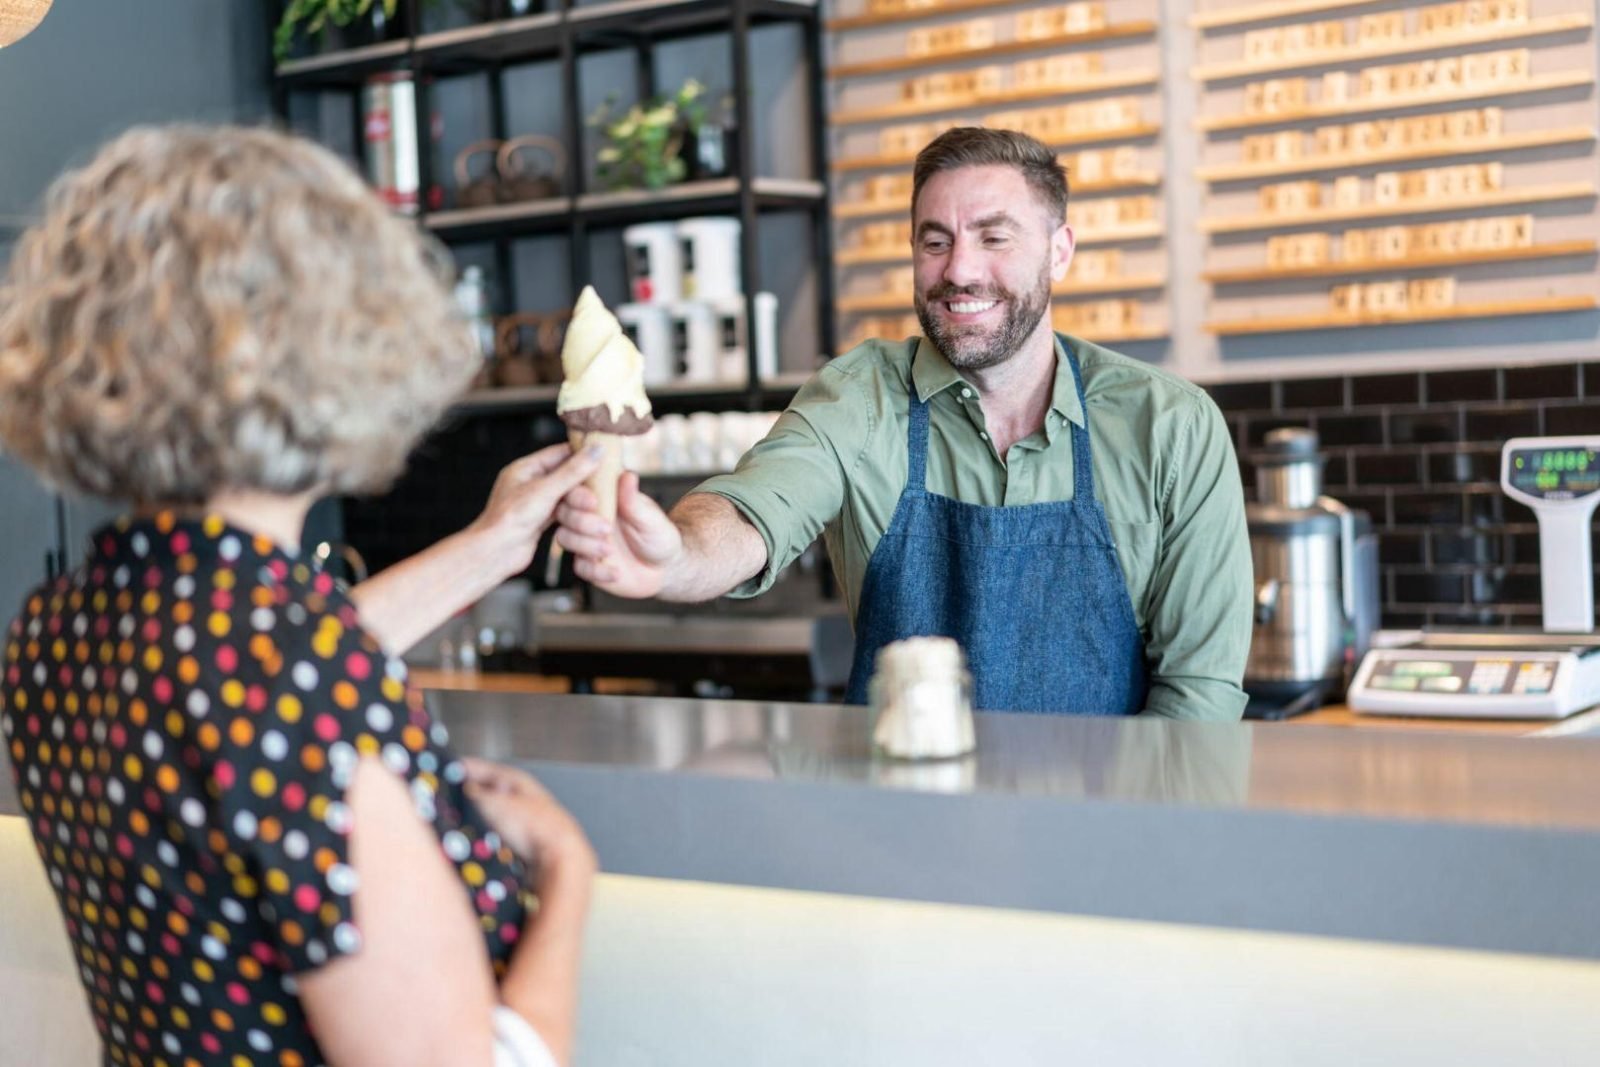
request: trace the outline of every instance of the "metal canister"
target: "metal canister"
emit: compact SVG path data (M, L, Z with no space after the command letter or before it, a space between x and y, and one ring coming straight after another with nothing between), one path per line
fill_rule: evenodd
M397 71L374 75L367 80L363 94L363 130L368 181L381 197L397 211L406 214L416 214L419 206L421 182L421 166L418 130L417 86L410 72ZM436 141L440 133L439 118L436 114L430 122L430 138ZM437 186L429 191L429 208L438 207L441 191Z
M1309 429L1285 428L1269 432L1261 450L1254 454L1258 500L1246 505L1250 542L1256 582L1255 625L1243 687L1262 705L1310 708L1302 699L1339 693L1349 666L1365 652L1377 622L1378 606L1376 539L1368 516L1322 494L1322 460L1316 434Z

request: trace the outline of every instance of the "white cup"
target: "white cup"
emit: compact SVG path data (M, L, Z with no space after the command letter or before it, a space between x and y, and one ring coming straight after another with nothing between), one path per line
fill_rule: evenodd
M658 435L658 461L660 473L675 474L689 470L689 428L687 419L681 414L662 415L654 424Z

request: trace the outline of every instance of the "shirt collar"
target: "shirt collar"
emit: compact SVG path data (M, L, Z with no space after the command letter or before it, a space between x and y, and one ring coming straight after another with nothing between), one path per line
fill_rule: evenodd
M919 399L925 403L933 396L959 383L966 383L961 375L925 336L919 340L912 367L912 377ZM1081 427L1085 427L1085 414L1076 386L1064 342L1069 342L1079 349L1083 343L1056 333L1054 339L1057 361L1051 408L1065 419Z

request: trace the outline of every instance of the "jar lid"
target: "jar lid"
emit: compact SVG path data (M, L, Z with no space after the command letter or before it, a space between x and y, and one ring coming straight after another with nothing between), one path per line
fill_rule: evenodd
M1258 466L1269 467L1320 461L1319 438L1315 431L1304 427L1282 427L1268 432L1265 436L1262 447L1249 458Z

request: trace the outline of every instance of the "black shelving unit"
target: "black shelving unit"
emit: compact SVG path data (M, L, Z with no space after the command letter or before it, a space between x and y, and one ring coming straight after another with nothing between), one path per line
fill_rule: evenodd
M755 409L794 391L795 375L761 381L756 364L754 295L762 290L758 230L763 213L782 211L808 212L817 269L817 335L822 353L833 354L835 343L832 237L828 199L821 14L817 0L624 0L578 5L561 0L551 10L435 32L424 32L417 3L402 0L400 33L388 41L290 60L274 69L273 108L286 121L295 92L348 93L351 103L357 154L361 153L361 94L368 77L385 72L410 72L415 85L420 184L418 222L448 245L492 242L500 285L498 314L506 314L516 286L512 241L528 237L565 235L574 289L591 279L589 230L714 213L735 215L741 222L740 272L746 303L748 379L745 389L667 389L668 394L691 395L715 410ZM586 190L578 63L583 54L632 49L642 96L655 93L654 48L665 41L720 32L729 35L738 157L733 177L674 185L656 192L602 192ZM488 74L491 138L508 137L504 74L509 67L540 62L559 62L563 97L561 139L568 149L565 196L478 208L429 209L427 200L439 163L432 154L430 81L444 77ZM756 176L750 32L772 22L798 24L803 32L812 128L807 131L814 177L799 179ZM461 413L554 408L553 386L472 393L461 406ZM283 4L266 4L274 25Z

